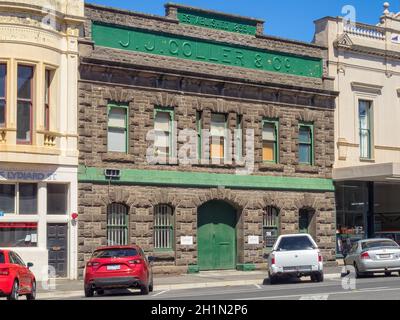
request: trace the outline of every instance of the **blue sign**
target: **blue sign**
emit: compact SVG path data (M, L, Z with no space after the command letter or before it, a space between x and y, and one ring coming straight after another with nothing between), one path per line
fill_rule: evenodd
M0 217L4 217L4 212L2 211L0 211Z

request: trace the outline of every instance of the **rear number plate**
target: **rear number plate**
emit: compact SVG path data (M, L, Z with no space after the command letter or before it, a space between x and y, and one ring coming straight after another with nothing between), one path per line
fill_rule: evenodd
M111 270L109 271L114 270L120 270L120 265L109 265L108 267L107 265L107 270Z
M391 255L387 254L385 255L380 255L380 258L383 259L390 259L391 257Z

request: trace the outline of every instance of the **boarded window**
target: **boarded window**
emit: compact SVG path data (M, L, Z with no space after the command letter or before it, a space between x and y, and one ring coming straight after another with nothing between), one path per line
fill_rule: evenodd
M211 159L223 159L225 154L226 127L226 115L222 114L211 114L211 120L210 141L211 139L210 148L210 155Z

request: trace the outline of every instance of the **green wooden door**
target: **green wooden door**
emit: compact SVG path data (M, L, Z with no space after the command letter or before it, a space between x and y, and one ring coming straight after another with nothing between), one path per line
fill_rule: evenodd
M198 211L198 263L200 270L214 270L235 269L236 265L236 210L226 203L221 201L212 201L200 207Z

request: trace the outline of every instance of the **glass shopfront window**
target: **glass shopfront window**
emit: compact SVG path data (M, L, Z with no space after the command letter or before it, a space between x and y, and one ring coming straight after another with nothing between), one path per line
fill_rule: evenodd
M67 214L68 204L68 184L47 184L47 215L63 215Z
M336 201L337 223L337 254L347 254L354 242L361 239L365 238L366 234L366 213L368 209L368 190L366 182L341 182L336 184Z
M19 247L36 247L38 242L37 229L37 223L0 223L0 247L6 248Z
M400 190L400 184L386 183L374 183L374 232L376 237L390 238L400 244L400 196L399 198Z

